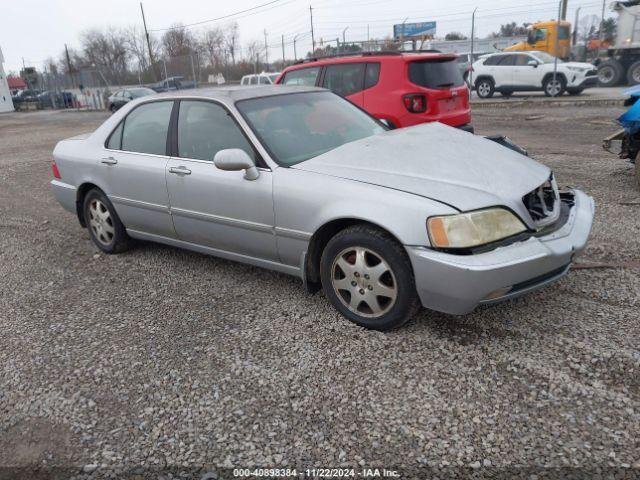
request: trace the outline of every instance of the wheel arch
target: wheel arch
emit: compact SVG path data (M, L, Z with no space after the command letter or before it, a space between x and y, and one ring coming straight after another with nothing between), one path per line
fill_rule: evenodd
M487 74L481 74L474 78L474 87L478 88L477 87L478 83L482 80L487 80L491 81L494 85L495 87L495 80L491 75Z
M79 185L77 189L76 198L76 211L79 223L82 227L86 227L86 221L84 217L84 213L83 208L84 200L88 192L93 189L98 189L104 193L104 190L94 183L89 181L87 181Z
M549 72L544 75L541 86L544 87L545 82L549 79L553 77L553 72ZM566 86L567 83L567 78L564 72L556 72L556 77L557 77L561 78L564 82Z
M400 245L403 245L399 238L386 228L374 222L360 218L350 217L344 217L342 218L336 218L326 222L317 229L310 238L305 258L304 266L303 279L307 290L312 293L319 291L321 287L320 270L320 262L322 254L328 243L336 234L345 229L355 225L365 225L380 230L389 236Z

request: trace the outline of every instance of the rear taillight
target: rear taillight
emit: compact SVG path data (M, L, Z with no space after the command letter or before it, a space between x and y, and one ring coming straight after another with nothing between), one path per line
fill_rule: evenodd
M51 165L52 171L54 178L59 179L61 179L61 176L56 163L55 161L52 161Z
M403 97L404 104L408 111L412 113L421 113L426 111L427 107L427 100L424 94L408 94Z

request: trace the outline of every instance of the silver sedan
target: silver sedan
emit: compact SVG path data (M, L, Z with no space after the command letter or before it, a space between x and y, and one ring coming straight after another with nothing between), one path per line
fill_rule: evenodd
M384 330L403 325L420 306L452 314L465 314L480 304L510 299L561 278L587 243L595 208L591 198L578 190L559 189L549 168L493 141L436 123L392 131L347 101L327 91L314 88L272 86L252 88L219 88L152 96L129 102L93 133L60 141L54 151L52 190L61 204L76 215L98 248L107 253L119 253L130 247L133 239L155 241L299 276L309 292L322 289L335 308L351 321L369 328Z

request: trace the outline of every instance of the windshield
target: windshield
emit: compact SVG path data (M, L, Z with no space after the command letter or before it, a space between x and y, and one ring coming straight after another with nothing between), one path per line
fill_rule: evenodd
M156 92L150 89L146 88L135 88L137 89L133 89L129 90L133 98L137 98L153 94L157 93Z
M271 82L275 84L275 82L279 74L278 73L274 74L268 75L269 79L271 80Z
M308 92L249 99L235 103L238 109L275 161L282 166L290 166L304 161L348 143L383 132L386 129L372 118L349 102L330 92Z
M553 63L554 63L556 57L553 56L545 52L531 52L531 56L532 55L542 63L546 64ZM558 58L558 63L562 63L563 61L562 60Z

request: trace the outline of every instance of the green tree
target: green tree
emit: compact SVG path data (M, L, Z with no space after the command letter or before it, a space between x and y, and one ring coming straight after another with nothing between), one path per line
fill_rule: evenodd
M450 32L445 35L445 40L449 41L462 40L467 40L468 37L459 32Z

